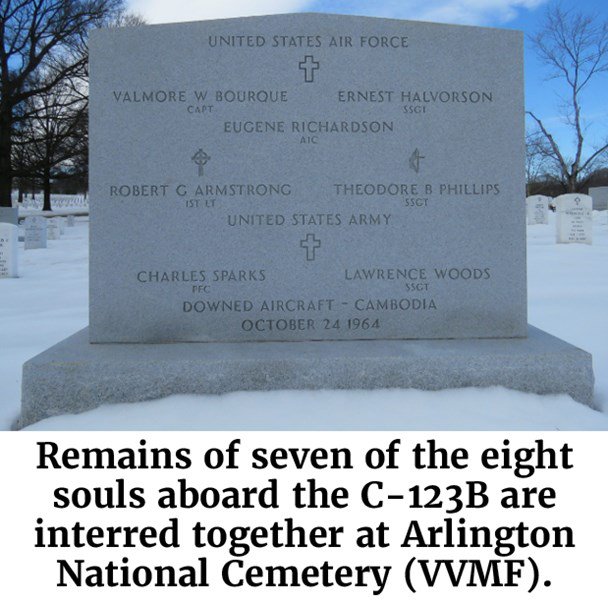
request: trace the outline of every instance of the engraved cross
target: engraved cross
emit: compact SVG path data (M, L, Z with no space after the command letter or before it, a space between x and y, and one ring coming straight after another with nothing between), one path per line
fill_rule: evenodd
M299 62L299 69L305 71L305 82L310 83L314 82L314 72L320 68L319 62L314 60L314 57L311 55L306 55L304 61Z
M315 258L316 249L321 248L321 241L317 239L314 234L309 233L306 237L300 241L300 246L306 249L306 261L314 261L316 257Z
M192 160L198 167L198 175L203 177L204 173L204 167L210 159L211 157L204 152L201 147L192 158Z
M416 148L409 158L409 165L411 169L418 173L421 166L420 161L426 157L421 155L418 148Z

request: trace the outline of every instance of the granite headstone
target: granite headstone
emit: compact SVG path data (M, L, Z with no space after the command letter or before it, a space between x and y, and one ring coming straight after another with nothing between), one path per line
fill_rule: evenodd
M16 226L18 225L18 207L0 207L0 223L4 222L5 223L9 223Z
M43 217L33 216L25 218L25 230L24 249L38 249L47 247L47 220Z
M47 218L47 240L59 240L61 235L60 231L60 227L57 218Z
M565 393L584 403L594 402L591 355L526 324L526 296L522 34L513 31L334 15L299 14L95 31L90 39L90 176L91 186L90 261L90 326L27 362L23 368L22 425L56 414L89 409L104 403L140 401L175 394L218 394L239 390L411 387L428 390L497 385L540 394Z
M6 222L0 222L0 278L9 278L18 277L18 239L19 231L17 226Z
M598 187L590 187L588 191L588 195L592 197L592 203L593 210L602 210L600 211L608 210L608 186L600 186Z
M582 194L565 194L556 198L556 225L557 243L575 243L592 244L592 227L593 223L592 214L592 197Z
M514 31L325 15L294 15L93 31L91 38L91 190L90 335L93 342L236 341L523 337L527 332L524 185L514 174L523 170L522 35ZM145 155L133 150L133 139Z
M527 221L528 225L544 224L548 224L549 200L548 196L538 195L526 197L526 203Z

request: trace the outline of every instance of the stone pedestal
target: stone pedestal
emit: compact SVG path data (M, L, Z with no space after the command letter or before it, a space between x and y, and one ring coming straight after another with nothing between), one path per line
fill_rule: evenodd
M175 394L220 394L240 390L413 388L427 390L469 387L503 386L511 389L542 394L568 394L578 401L592 406L594 381L590 354L542 331L529 326L529 337L516 339L502 339L302 342L134 344L89 344L87 330L82 330L24 364L21 427L58 414L83 412L104 404L145 401ZM395 423L395 429L408 428L408 423Z

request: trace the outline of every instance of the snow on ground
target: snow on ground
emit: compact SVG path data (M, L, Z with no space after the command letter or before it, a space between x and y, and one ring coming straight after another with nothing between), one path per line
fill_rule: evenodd
M0 279L0 429L8 429L20 411L21 368L25 361L88 324L88 221L78 217L74 228L65 227L65 233L60 240L49 240L47 249L23 250L23 241L19 245L19 279Z
M566 396L542 396L498 388L449 390L428 393L418 390L237 392L223 396L176 396L138 404L105 406L86 413L56 417L33 425L29 429L78 430L114 430L253 429L346 430L350 429L475 430L608 430L608 213L594 212L594 245L556 245L555 240L555 215L550 214L550 225L528 226L529 323L593 353L596 380L595 403L602 411L596 411L575 402ZM76 228L68 228L60 241L49 241L47 250L24 250L20 243L20 279L0 279L0 429L10 429L19 414L22 363L88 324L88 219L77 217Z

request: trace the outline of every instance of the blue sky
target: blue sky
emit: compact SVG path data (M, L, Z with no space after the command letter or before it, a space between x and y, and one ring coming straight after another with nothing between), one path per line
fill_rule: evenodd
M325 0L128 0L132 9L142 15L150 23L173 22L180 21L305 11L351 14L509 28L521 30L526 34L525 57L526 109L534 111L549 126L561 146L571 147L567 127L563 124L559 110L559 96L567 90L556 81L547 81L548 70L537 58L528 37L541 27L547 6L554 4L557 0L353 0L345 1ZM591 145L598 144L608 136L608 72L598 76L584 96L583 111L588 128L586 136ZM561 5L566 8L574 7L584 13L595 16L601 21L608 21L608 0L562 0Z

